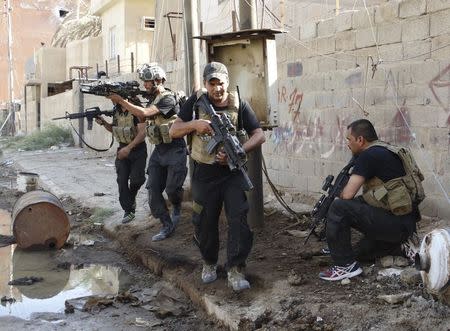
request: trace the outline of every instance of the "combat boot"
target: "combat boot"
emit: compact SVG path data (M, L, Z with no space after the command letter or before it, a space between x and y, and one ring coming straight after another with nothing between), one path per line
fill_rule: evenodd
M176 227L180 220L181 214L181 204L179 205L174 205L173 208L171 216L172 221L174 228Z
M240 272L239 271L237 267L231 267L227 274L228 282L228 283L233 289L235 291L239 291L250 288L250 283L246 280L244 275Z
M163 226L159 233L155 235L152 237L152 241L159 241L163 240L167 238L173 233L175 228L169 215L167 215L160 219L163 225Z

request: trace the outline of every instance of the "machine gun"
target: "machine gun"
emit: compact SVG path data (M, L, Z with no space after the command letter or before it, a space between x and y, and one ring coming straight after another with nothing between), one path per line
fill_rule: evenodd
M314 206L311 215L313 222L310 228L310 232L306 238L304 244L306 244L312 234L314 234L320 239L324 239L325 235L326 223L326 217L329 209L332 203L336 197L338 197L347 183L351 175L351 169L353 168L355 160L354 156L349 162L340 172L334 181L334 184L332 184L334 177L333 175L328 175L323 183L322 190L327 193L323 194ZM321 223L325 224L323 228L318 235L315 231L316 227Z
M150 94L146 91L140 90L138 81L118 82L95 81L91 83L80 83L80 91L83 93L96 95L103 96L108 96L112 94L117 94L125 99L135 99L140 94L143 98L150 99Z
M62 117L58 117L51 119L53 120L66 119L73 119L86 118L88 123L88 130L92 130L93 120L95 118L101 115L110 116L111 118L115 112L115 110L102 111L97 107L90 107L92 108L87 108L84 112L76 113L67 113L66 111L66 115Z
M249 190L253 189L253 185L246 171L246 154L241 144L234 133L237 131L226 114L217 114L205 94L202 94L197 101L198 106L201 108L211 116L211 126L214 132L212 138L207 145L207 151L210 155L215 152L221 143L228 159L228 165L231 171L239 171L243 174L246 184L246 190Z

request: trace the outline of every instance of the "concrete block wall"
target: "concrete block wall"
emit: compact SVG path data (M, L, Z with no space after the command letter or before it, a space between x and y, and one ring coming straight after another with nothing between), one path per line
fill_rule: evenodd
M367 10L347 11L328 19L306 22L292 28L288 35L277 35L278 69L278 126L267 133L267 142L262 149L271 179L282 188L315 196L320 194L321 184L326 175L337 173L351 157L345 138L346 126L355 119L366 118L373 122L382 140L410 147L426 178L424 182L427 198L421 206L424 215L450 219L450 2L439 0L406 0L402 1L390 1ZM287 77L287 65L294 62L302 62L303 72L298 77Z

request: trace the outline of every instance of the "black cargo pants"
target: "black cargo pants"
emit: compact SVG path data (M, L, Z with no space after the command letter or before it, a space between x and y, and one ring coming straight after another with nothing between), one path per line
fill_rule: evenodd
M196 177L194 168L192 184L193 204L193 222L195 226L195 237L204 261L209 264L216 264L218 260L219 246L220 241L218 223L223 204L224 205L228 226L227 259L226 268L228 269L235 266L244 267L248 256L251 250L253 242L253 234L247 223L247 215L249 206L243 186L243 181L242 174L238 173L234 173L217 181L209 182L199 181Z
M406 215L400 216L393 215L390 211L368 205L360 196L350 200L336 199L331 205L327 215L327 222L326 233L327 241L333 261L337 265L343 266L357 260L369 260L388 255L396 255L400 254L400 244L407 240L412 233L416 231L416 222L418 215L411 213ZM351 227L365 235L353 250L351 243Z
M187 168L186 164L187 158L187 152L186 147L176 146L162 152L156 147L150 157L147 171L148 177L146 187L149 191L149 204L152 215L160 220L165 219L169 216L168 208L164 199L163 192L165 191L172 205L181 205L183 198L183 186L187 173Z
M131 151L126 159L120 160L116 158L115 163L119 193L119 201L122 208L125 212L135 212L135 202L136 196L140 188L145 182L145 170L147 155L146 143L141 143L132 150ZM119 150L125 146L125 144L121 144L118 149Z

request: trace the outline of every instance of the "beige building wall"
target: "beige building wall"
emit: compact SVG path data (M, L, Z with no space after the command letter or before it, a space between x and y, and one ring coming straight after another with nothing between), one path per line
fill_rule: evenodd
M103 61L103 40L101 36L97 37L89 37L82 40L73 41L67 44L65 53L66 59L66 80L70 80L71 74L73 79L78 79L78 71L70 68L76 66L78 67L83 66L91 67L88 71L88 78L96 78L96 71L97 65L102 67Z
M154 17L154 1L136 0L114 0L108 1L100 0L98 1L92 1L92 5L91 9L94 15L101 16L102 20L103 54L103 60L108 62L108 69L104 64L100 69L108 72L109 76L117 76L119 71L117 57L120 56L120 72L130 72L132 53L134 58L134 70L141 64L149 62L153 41L153 31L142 29L142 20L144 16L149 17Z

